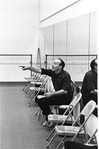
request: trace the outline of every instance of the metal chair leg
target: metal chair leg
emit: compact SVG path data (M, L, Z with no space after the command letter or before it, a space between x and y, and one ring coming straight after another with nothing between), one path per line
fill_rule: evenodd
M47 148L49 148L50 145L56 136L57 135L56 132L49 142L46 147Z
M56 128L52 129L52 130L46 139L47 142L53 133L54 133L55 129Z

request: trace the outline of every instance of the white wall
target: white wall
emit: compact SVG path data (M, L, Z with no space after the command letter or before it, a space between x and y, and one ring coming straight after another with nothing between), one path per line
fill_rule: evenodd
M36 61L38 45L38 41L39 17L39 0L0 0L0 54L33 54L33 62L35 62ZM0 80L6 80L7 77L7 80L15 80L17 78L16 80L21 80L23 77L23 74L21 74L21 70L19 73L21 76L20 75L19 79L17 75L15 77L15 71L13 71L11 75L13 77L9 78L8 79L8 74L10 74L10 72L5 72L1 75L0 76L4 78L0 78ZM0 69L3 70L1 67L1 66L0 64ZM7 69L5 67L5 69L4 71ZM4 67L4 65L2 66L3 67Z
M40 11L40 31L39 46L42 52L42 55L49 54L56 55L54 54L72 55L76 55L81 54L79 55L92 54L97 54L97 33L98 9L98 1L90 0L83 0L77 1L68 7L67 6L67 5L64 0L56 0L58 1L54 0L53 1L47 0L47 2L43 1L45 0L40 0L40 4L42 3ZM92 57L88 59L88 57L73 57L69 58L62 56L63 60L70 63L68 66L66 64L66 69L71 75L74 81L82 81L83 77L85 73L89 68L88 63L89 65L89 61L95 57ZM53 56L48 58L48 66L51 67L52 60L56 58L57 57ZM44 62L43 55L42 57L42 62ZM60 8L58 7L60 2L61 5ZM68 4L68 2L70 0L66 1ZM54 9L55 7L55 12L53 11ZM63 10L62 8L61 6L63 6ZM72 64L77 63L74 65ZM61 7L61 12L60 10ZM57 14L56 12L57 9Z
M37 0L0 0L0 53L33 53L33 50L36 50L38 47L38 36L39 18L39 1Z
M67 20L75 17L80 16L84 14L89 13L95 11L99 10L98 9L98 4L99 6L98 0L79 0L79 1L75 0L75 2L77 1L77 3L74 3L74 4L69 7L66 6L69 5L69 1L69 0L53 0L52 6L51 4L50 6L50 4L52 1L48 0L46 1L48 2L44 3L46 0L44 1L45 0L40 0L41 6L42 7L40 13L41 11L40 16L41 20L40 23L40 27L44 27L47 26ZM54 9L58 11L58 10L60 10L59 8L62 8L61 6L63 6L63 9L57 13L54 14ZM47 18L47 16L50 16L50 17ZM49 15L46 16L46 14L47 14ZM74 2L72 1L70 1L70 2ZM45 19L45 20L42 19L46 18ZM60 3L60 7L59 6Z
M53 35L54 35L53 30L57 33L57 29L59 28L57 23L61 23L63 21L69 20L82 15L96 11L97 11L98 5L98 0L80 0L76 3L67 8L68 5L77 1L78 0L4 0L0 0L0 54L33 54L33 63L36 62L37 58L37 51L38 47L40 47L42 59L41 60L43 63L45 59L45 49L46 47L50 49L51 48L51 49L53 53L53 48L55 48L57 44L57 40L60 37L56 36L55 40L55 47L53 47L54 40ZM2 70L2 74L0 71L0 80L7 81L23 80L23 76L27 75L29 74L23 73L21 75L21 71L17 72L19 68L15 69L14 67L9 69L8 66L0 65L0 70ZM50 42L49 44L50 48L49 48L47 44L46 45L44 40L45 40L49 41L49 37L53 38L50 45ZM46 30L45 27L49 26L52 25L50 29L51 30ZM40 20L40 33L38 29L39 27L39 18ZM46 32L49 32L50 36L47 36ZM40 1L40 10L40 14L39 11L39 1ZM96 48L95 44L90 47ZM91 28L95 27L94 26L93 23L90 24L92 24ZM65 23L61 25L64 27ZM91 49L90 49L92 54L93 50ZM10 69L12 72L12 74L10 74ZM95 28L95 34L97 30ZM66 38L64 33L64 39ZM52 24L56 24L55 26ZM93 34L93 30L91 33ZM46 38L44 37L46 34ZM92 38L89 40L93 40ZM65 45L66 47L67 49L67 45ZM57 53L56 49L55 52Z
M80 0L40 0L40 21L42 21L51 16L59 11L61 11L61 10L66 8L71 5L79 1Z
M76 81L82 81L84 76L84 75L89 68L89 64L91 60L95 58L95 56L90 56L88 59L88 56L82 56L84 55L97 54L97 11L93 12L86 14L58 23L40 29L40 34L42 34L42 36L40 36L40 43L40 48L42 52L42 55L40 56L47 54L47 55L51 54L53 56L48 56L47 59L47 66L50 67L51 67L51 65L52 61L58 57L61 57L66 63L66 67L65 69L70 73L73 80ZM65 55L82 55L80 56L68 56L68 57ZM59 55L64 55L62 56L54 56L58 54ZM43 56L42 58L42 62L44 62ZM43 46L41 46L41 45L45 45Z

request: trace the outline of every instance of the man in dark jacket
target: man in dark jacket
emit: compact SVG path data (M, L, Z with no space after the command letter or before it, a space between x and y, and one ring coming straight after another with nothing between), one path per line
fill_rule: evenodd
M44 74L50 76L52 79L53 84L55 91L51 92L47 92L45 93L45 97L39 100L38 99L38 104L42 111L45 116L46 121L43 124L43 126L47 126L48 124L47 118L50 113L50 106L53 105L59 105L66 104L66 105L70 103L72 98L73 93L71 83L71 79L70 75L67 71L63 70L63 69L65 65L64 61L62 59L58 58L57 58L52 65L52 69L35 68L33 67L23 67L23 70L28 70L33 71L39 73L43 75Z
M97 104L98 103L97 98L97 92L98 94L97 85L97 59L93 59L95 60L92 60L90 64L91 70L86 73L84 77L81 91L82 93L82 97L83 105L85 106L90 100L94 100L96 103Z

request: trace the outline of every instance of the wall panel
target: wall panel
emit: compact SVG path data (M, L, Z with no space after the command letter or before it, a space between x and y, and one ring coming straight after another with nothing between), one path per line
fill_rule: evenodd
M41 28L39 31L39 45L41 57L41 63L43 67L44 65L45 57L44 44L44 28Z
M32 61L30 60L32 59L31 55L23 55L19 54L21 55L11 54L12 55L6 54L0 54L0 71L1 69L0 76L0 82L11 82L15 81L13 82L27 81L23 78L27 78L30 77L31 73L30 71L22 71L22 69L18 66L31 66Z
M44 31L44 35L45 47L44 45L45 50L45 54L53 54L53 26L49 26L45 28Z
M88 54L88 46L89 30L89 14L88 14L75 18L68 20L68 41L67 50L67 54Z
M94 12L90 14L90 54L96 54L97 52L97 12Z
M44 48L45 50L45 54L53 54L53 44L54 46L53 41L53 26L49 26L45 28L44 31L44 39L45 43ZM53 57L50 57L48 61L49 62L49 66L52 61L53 61Z
M83 79L84 74L88 71L88 56L69 56L71 57L67 57L66 66L67 66L66 69L70 74L72 78L72 80L77 81L82 81Z
M55 24L44 28L44 41L45 47L44 45L45 50L45 54L49 54L53 55L54 53L54 56L52 56L48 57L48 61L47 59L48 64L46 64L50 67L53 60L61 56L55 56L56 55L81 55L79 56L62 56L60 57L65 61L66 65L65 70L67 70L70 74L73 80L76 81L82 81L85 73L90 69L90 68L89 64L91 60L95 58L95 55L94 57L82 56L83 55L97 54L97 12L93 12L91 13L85 14L81 16L71 19Z
M89 48L88 44L89 40L89 14L88 14L75 18L68 20L68 28L67 45L67 55L70 54L79 55L88 54ZM85 73L88 69L88 65L87 67L88 61L88 57L67 57L67 63L69 63L69 65L67 65L67 71L70 72L71 76L72 76L73 80L80 80L78 81L82 80Z
M59 11L60 11L65 8L71 5L71 4L75 4L73 3L80 1L78 0L40 0L40 21L41 21L53 15Z
M66 21L62 22L57 24L55 24L54 31L54 54L66 54Z

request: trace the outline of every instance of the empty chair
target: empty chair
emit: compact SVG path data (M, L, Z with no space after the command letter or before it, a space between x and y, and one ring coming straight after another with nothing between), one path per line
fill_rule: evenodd
M61 135L64 136L59 143L56 149L60 148L59 147L65 139L67 136L71 136L73 137L78 131L78 134L82 135L86 134L85 131L85 125L87 121L91 115L95 108L96 104L93 100L89 101L80 113L76 119L73 123L72 126L59 125L55 126L55 133L51 140L49 142L47 146L48 148L49 146L53 140L57 135ZM78 120L79 120L81 116L82 114L85 118L84 122L78 126L76 125Z
M93 113L89 118L85 125L85 129L87 136L88 134L88 139L86 143L84 143L74 142L77 137L78 133L79 132L77 132L71 141L66 141L63 143L64 145L63 149L73 148L80 149L78 148L83 149L98 149L98 142L97 144L98 137L97 133L98 129L98 119Z
M30 88L32 85L31 86L31 81L36 81L34 82L38 81L38 79L40 76L40 74L34 72L32 75L32 77L28 77L27 79L26 77L23 79L27 80L27 82L23 89L27 94L28 92L29 90L30 92ZM38 77L38 75L39 75L39 76Z
M98 144L90 144L88 139L88 143L83 144L79 142L69 141L65 141L64 144L63 149L73 149L71 148L80 149L98 149ZM95 136L96 132L97 134L98 129L94 132L93 136ZM92 137L92 139L93 139L93 138Z
M66 109L67 106L67 108L64 113L63 115L53 114L48 115L48 121L51 122L55 122L56 124L61 123L65 121L65 122L69 122L73 123L75 118L72 114L72 113L77 107L80 101L82 96L81 92L79 92L74 98L69 105L64 105ZM50 138L55 129L54 127L53 130L52 130L47 138L47 140ZM67 113L68 111L68 115Z

